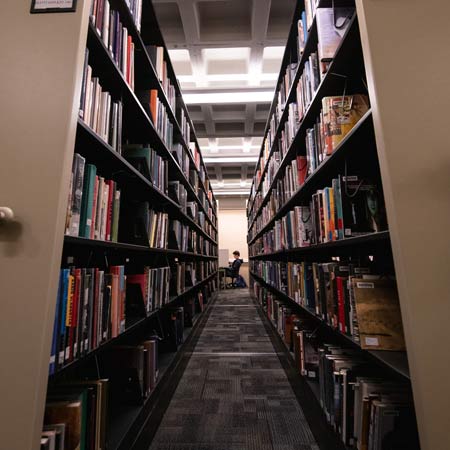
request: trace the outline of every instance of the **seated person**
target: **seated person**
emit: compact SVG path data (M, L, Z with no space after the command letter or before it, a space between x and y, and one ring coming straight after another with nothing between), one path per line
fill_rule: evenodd
M236 250L236 251L233 252L234 260L230 265L230 267L225 269L225 273L227 277L235 278L239 273L239 271L240 267L243 262L243 261L240 257L240 252Z

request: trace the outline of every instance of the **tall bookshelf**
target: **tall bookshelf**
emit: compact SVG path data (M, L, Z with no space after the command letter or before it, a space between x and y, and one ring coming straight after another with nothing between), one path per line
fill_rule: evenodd
M442 276L437 264L444 252L432 242L426 251L430 268L419 268L412 249L423 251L425 246L413 241L413 228L416 232L426 223L412 214L412 200L408 193L415 176L408 170L419 170L422 164L437 171L437 160L448 165L448 156L440 155L432 162L426 162L417 142L423 142L432 130L414 131L408 140L413 152L402 152L406 144L400 142L406 122L404 117L412 106L409 98L418 79L412 68L402 66L413 56L406 41L412 36L411 25L406 25L412 17L413 11L405 12L400 6L392 7L368 0L344 1L312 0L307 2L320 8L351 7L355 10L325 74L321 77L289 139L286 124L292 111L288 106L299 101L297 86L311 54L317 50L319 36L316 15L312 19L302 54L298 50L298 24L307 3L301 0L297 3L268 120L247 206L250 271L254 293L271 319L272 326L282 335L286 329L273 310L279 306L311 324L319 341L347 349L372 367L374 375L412 388L421 449L446 448L441 440L445 434L444 417L449 418L436 387L448 398L449 388L433 376L433 382L426 379L426 373L448 369L448 361L443 361L435 349L444 350L443 335L432 337L435 319L444 324L419 301L424 289L442 293L443 285L429 281L426 288L418 285L436 271ZM369 257L378 267L379 273L395 275L396 279L407 350L397 351L363 349L361 343L352 334L341 330L317 310L317 293L315 310L301 295L295 298L289 285L289 264L302 264L360 260ZM362 235L315 242L302 246L282 241L279 229L287 215L297 207L310 205L313 194L332 185L332 179L345 174L358 174L375 182L383 192L389 226ZM351 130L329 155L318 161L302 181L292 185L287 183L287 172L297 156L307 156L306 144L307 130L313 127L322 110L322 97L363 94L370 98L370 106ZM430 195L439 193L438 182L431 189L413 190L427 206L427 211L437 217L439 230L449 222L449 213L430 206ZM302 377L316 403L320 404L321 396L319 384L303 372ZM426 22L425 27L429 34L422 45L444 35ZM393 41L399 42L404 53L400 55L389 47ZM432 109L431 102L425 100L426 94L422 91L420 98L429 113ZM291 83L285 86L285 74L291 65ZM442 308L441 302L430 300L430 308ZM336 448L342 448L341 433L337 433ZM383 25L375 23L382 18L383 23L389 22L387 34ZM443 135L439 132L432 142L442 142ZM420 164L409 162L419 154ZM389 76L382 72L389 63ZM322 417L329 420L325 406ZM425 71L419 75L425 84ZM448 318L448 306L442 310ZM407 219L415 223L410 229ZM442 80L434 79L442 87ZM438 111L444 104L439 102Z
M125 0L106 0L119 17L134 45L134 83L129 83L92 19L91 0L78 0L75 13L30 14L28 2L12 2L6 6L8 19L5 30L20 22L28 29L16 42L18 48L33 52L28 59L31 68L24 77L42 81L34 87L30 100L36 103L26 111L10 96L10 115L20 114L28 133L22 133L8 148L3 160L12 178L1 177L11 188L20 178L29 180L14 200L10 195L2 200L15 211L15 220L1 224L2 236L9 236L2 244L2 262L9 260L2 274L2 283L9 279L12 288L7 294L15 301L2 304L9 310L10 326L3 327L2 336L17 344L6 364L12 372L2 380L4 386L17 381L21 392L13 397L2 388L6 403L2 413L3 444L10 449L39 449L47 393L59 392L66 383L98 378L105 369L102 365L106 354L115 355L120 347L140 345L152 333L159 343L158 377L148 394L127 405L118 403L111 391L106 415L106 449L147 448L149 443L139 435L161 393L161 383L168 378L180 360L180 348L192 333L217 286L217 205L191 120L180 90L151 2L142 0L142 13L132 13L133 2ZM122 305L125 322L117 334L108 329L113 319L104 319L108 330L103 339L92 340L84 351L70 350L71 358L64 357L49 376L48 366L55 314L57 306L59 267L96 267L107 272L114 265L123 266L125 275L141 274L144 267L155 268L170 267L171 279L161 303L152 307L133 309L131 305L141 301L137 291L127 291ZM64 233L72 163L74 152L96 167L97 174L114 181L121 192L120 209L125 212L130 202L148 202L152 210L166 214L169 224L176 220L185 228L191 241L183 248L177 244L169 231L166 245L151 247L145 240L137 242L131 233L120 232L138 226L128 214L120 214L118 237L115 241ZM188 207L134 164L124 151L120 152L97 133L79 114L86 47L89 53L88 63L104 90L123 103L121 143L150 147L167 165L167 182L176 182L185 189ZM155 90L173 128L172 139L166 140L156 128L155 120L141 96L142 92ZM174 349L168 344L176 314L181 324L180 307L191 308L193 315ZM166 75L172 85L170 98L146 46L160 46L166 65ZM196 276L177 283L177 266L196 271ZM183 156L183 166L175 151L176 146ZM34 140L36 154L28 154ZM29 147L27 152L16 152L19 147ZM15 66L13 52L7 56ZM14 161L24 162L19 169ZM21 433L15 426L21 421ZM4 78L5 85L14 81Z

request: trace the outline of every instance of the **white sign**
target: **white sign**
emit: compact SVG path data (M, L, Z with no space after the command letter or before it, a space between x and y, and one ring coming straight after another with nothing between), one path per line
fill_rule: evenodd
M32 0L31 11L32 13L45 12L74 12L76 9L76 0Z

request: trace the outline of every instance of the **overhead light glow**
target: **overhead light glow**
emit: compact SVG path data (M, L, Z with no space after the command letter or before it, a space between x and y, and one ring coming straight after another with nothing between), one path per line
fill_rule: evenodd
M241 180L239 184L240 184L240 187L245 187L247 184L246 180Z
M251 149L260 149L261 146L255 145L246 145L245 143L242 145L217 145L219 146L212 145L204 147L202 147L203 149L213 151L218 150L216 151L225 150L242 150L245 152L250 152Z
M204 162L207 163L230 163L257 162L258 158L256 157L214 157L210 158L204 158Z
M238 190L232 191L234 190L228 191L222 191L218 190L215 192L214 193L216 197L223 196L231 196L244 195L248 196L250 194L250 190Z
M247 91L241 92L224 92L202 93L184 93L183 98L186 104L210 104L251 103L271 103L273 96L273 91L263 91L259 92Z
M248 73L242 74L211 74L205 75L201 77L202 81L211 82L216 82L239 81L249 81L256 75ZM278 74L274 73L262 73L257 75L261 81L276 81L278 78ZM181 75L177 77L181 83L186 82L184 83L190 82L190 83L198 81L198 77L191 75Z

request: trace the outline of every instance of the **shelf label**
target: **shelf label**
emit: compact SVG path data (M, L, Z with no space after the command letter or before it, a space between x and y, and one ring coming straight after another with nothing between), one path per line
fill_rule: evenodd
M30 12L33 13L44 13L67 12L76 12L76 0L32 0Z
M368 346L378 346L379 344L378 338L374 337L365 337L365 344Z

